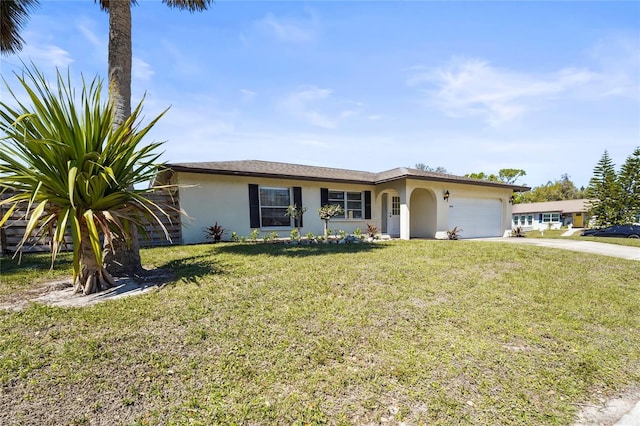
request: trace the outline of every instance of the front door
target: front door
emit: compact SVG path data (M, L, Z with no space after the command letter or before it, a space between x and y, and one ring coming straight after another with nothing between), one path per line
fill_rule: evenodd
M582 213L574 213L573 218L573 227L578 227L580 228L584 226L583 221L583 217Z
M390 199L390 205L388 211L389 212L387 220L387 229L390 236L398 237L400 234L400 196L391 196Z

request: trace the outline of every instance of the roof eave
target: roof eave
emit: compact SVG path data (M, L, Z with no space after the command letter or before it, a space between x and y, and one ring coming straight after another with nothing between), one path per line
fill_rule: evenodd
M383 179L376 180L374 184L380 184L403 179L412 179L441 182L463 184L467 184L479 186L486 186L510 189L514 192L525 192L530 190L531 188L526 186L522 186L490 181L483 181L463 180L445 177L427 176L420 176L409 174L404 174Z
M432 176L419 176L407 173L382 179L378 179L372 178L371 180L335 178L307 176L285 174L269 173L245 171L222 169L201 168L192 166L186 166L167 164L166 167L177 172L182 172L202 174L208 174L265 178L311 181L371 185L377 185L404 179L413 179L440 182L463 184L507 189L511 189L514 192L522 192L529 191L531 188L524 186L519 186L491 181L471 180L461 180L453 178Z
M321 182L345 183L356 184L373 185L376 183L373 180L369 181L365 180L332 178L308 176L291 175L283 174L267 173L243 171L236 171L200 168L168 165L173 171L202 174L210 174L232 176L254 177L293 180L299 180Z

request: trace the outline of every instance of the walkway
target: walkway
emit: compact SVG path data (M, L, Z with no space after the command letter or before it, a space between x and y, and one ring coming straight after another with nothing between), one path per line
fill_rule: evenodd
M640 261L640 247L635 247L604 243L589 241L584 241L568 239L523 238L511 237L507 238L497 237L485 238L473 239L473 241L491 241L520 244L525 244L569 250L609 256L630 260L635 260Z

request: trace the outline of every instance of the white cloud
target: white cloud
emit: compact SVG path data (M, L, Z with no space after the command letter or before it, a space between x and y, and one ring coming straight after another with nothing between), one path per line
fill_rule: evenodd
M311 125L328 129L333 129L344 123L348 119L359 117L365 105L359 102L333 97L333 90L318 88L314 86L310 86L289 94L280 102L280 106L290 114L306 123Z
M597 43L589 52L592 59L597 63L601 70L601 76L600 81L601 85L600 96L625 96L640 99L640 40L636 37L620 34L616 34L604 38Z
M257 94L257 93L248 89L240 89L240 93L241 92L243 96L243 100L249 100L254 98Z
M544 102L559 96L564 96L576 88L592 83L598 79L598 74L585 69L566 68L552 73L538 75L494 67L489 62L476 59L456 59L446 66L428 70L416 69L407 81L408 85L412 87L430 84L435 88L427 91L433 104L452 117L460 117L478 115L483 116L493 127L519 117L529 111L543 107Z
M78 29L91 44L96 48L100 50L107 50L107 41L106 37L101 37L97 35L93 28L93 21L82 21L77 25Z
M155 73L151 67L151 65L137 57L132 57L132 78L135 79L145 81L149 81Z
M338 119L331 118L318 111L317 104L321 101L328 99L332 92L331 90L318 88L314 87L310 87L300 91L289 94L282 103L282 106L291 114L315 126L331 129L337 127Z
M37 64L39 68L66 68L74 61L68 51L54 44L42 42L38 36L32 33L27 33L25 36L25 44L20 56L26 62L33 62Z
M317 20L312 16L305 19L300 19L276 17L272 13L268 13L265 17L258 22L259 26L265 29L279 40L284 42L299 43L306 43L315 41L317 30Z

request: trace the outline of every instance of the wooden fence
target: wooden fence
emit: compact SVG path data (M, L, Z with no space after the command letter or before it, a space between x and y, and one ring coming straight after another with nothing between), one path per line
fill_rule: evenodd
M169 213L169 217L156 212L169 233L171 241L167 240L163 231L157 224L154 228L150 223L145 223L145 228L148 234L148 239L141 235L139 237L139 243L141 247L150 247L182 244L181 223L178 192L171 194L161 191L147 194L146 197ZM6 223L0 229L0 254L9 254L15 252L25 232L28 221L24 218L26 206L21 209L16 209ZM30 237L22 248L22 252L50 252L49 237ZM72 246L70 233L65 234L65 245L61 250L71 250ZM0 206L0 218L2 218L9 207ZM0 195L2 199L10 197L12 193L6 192Z

